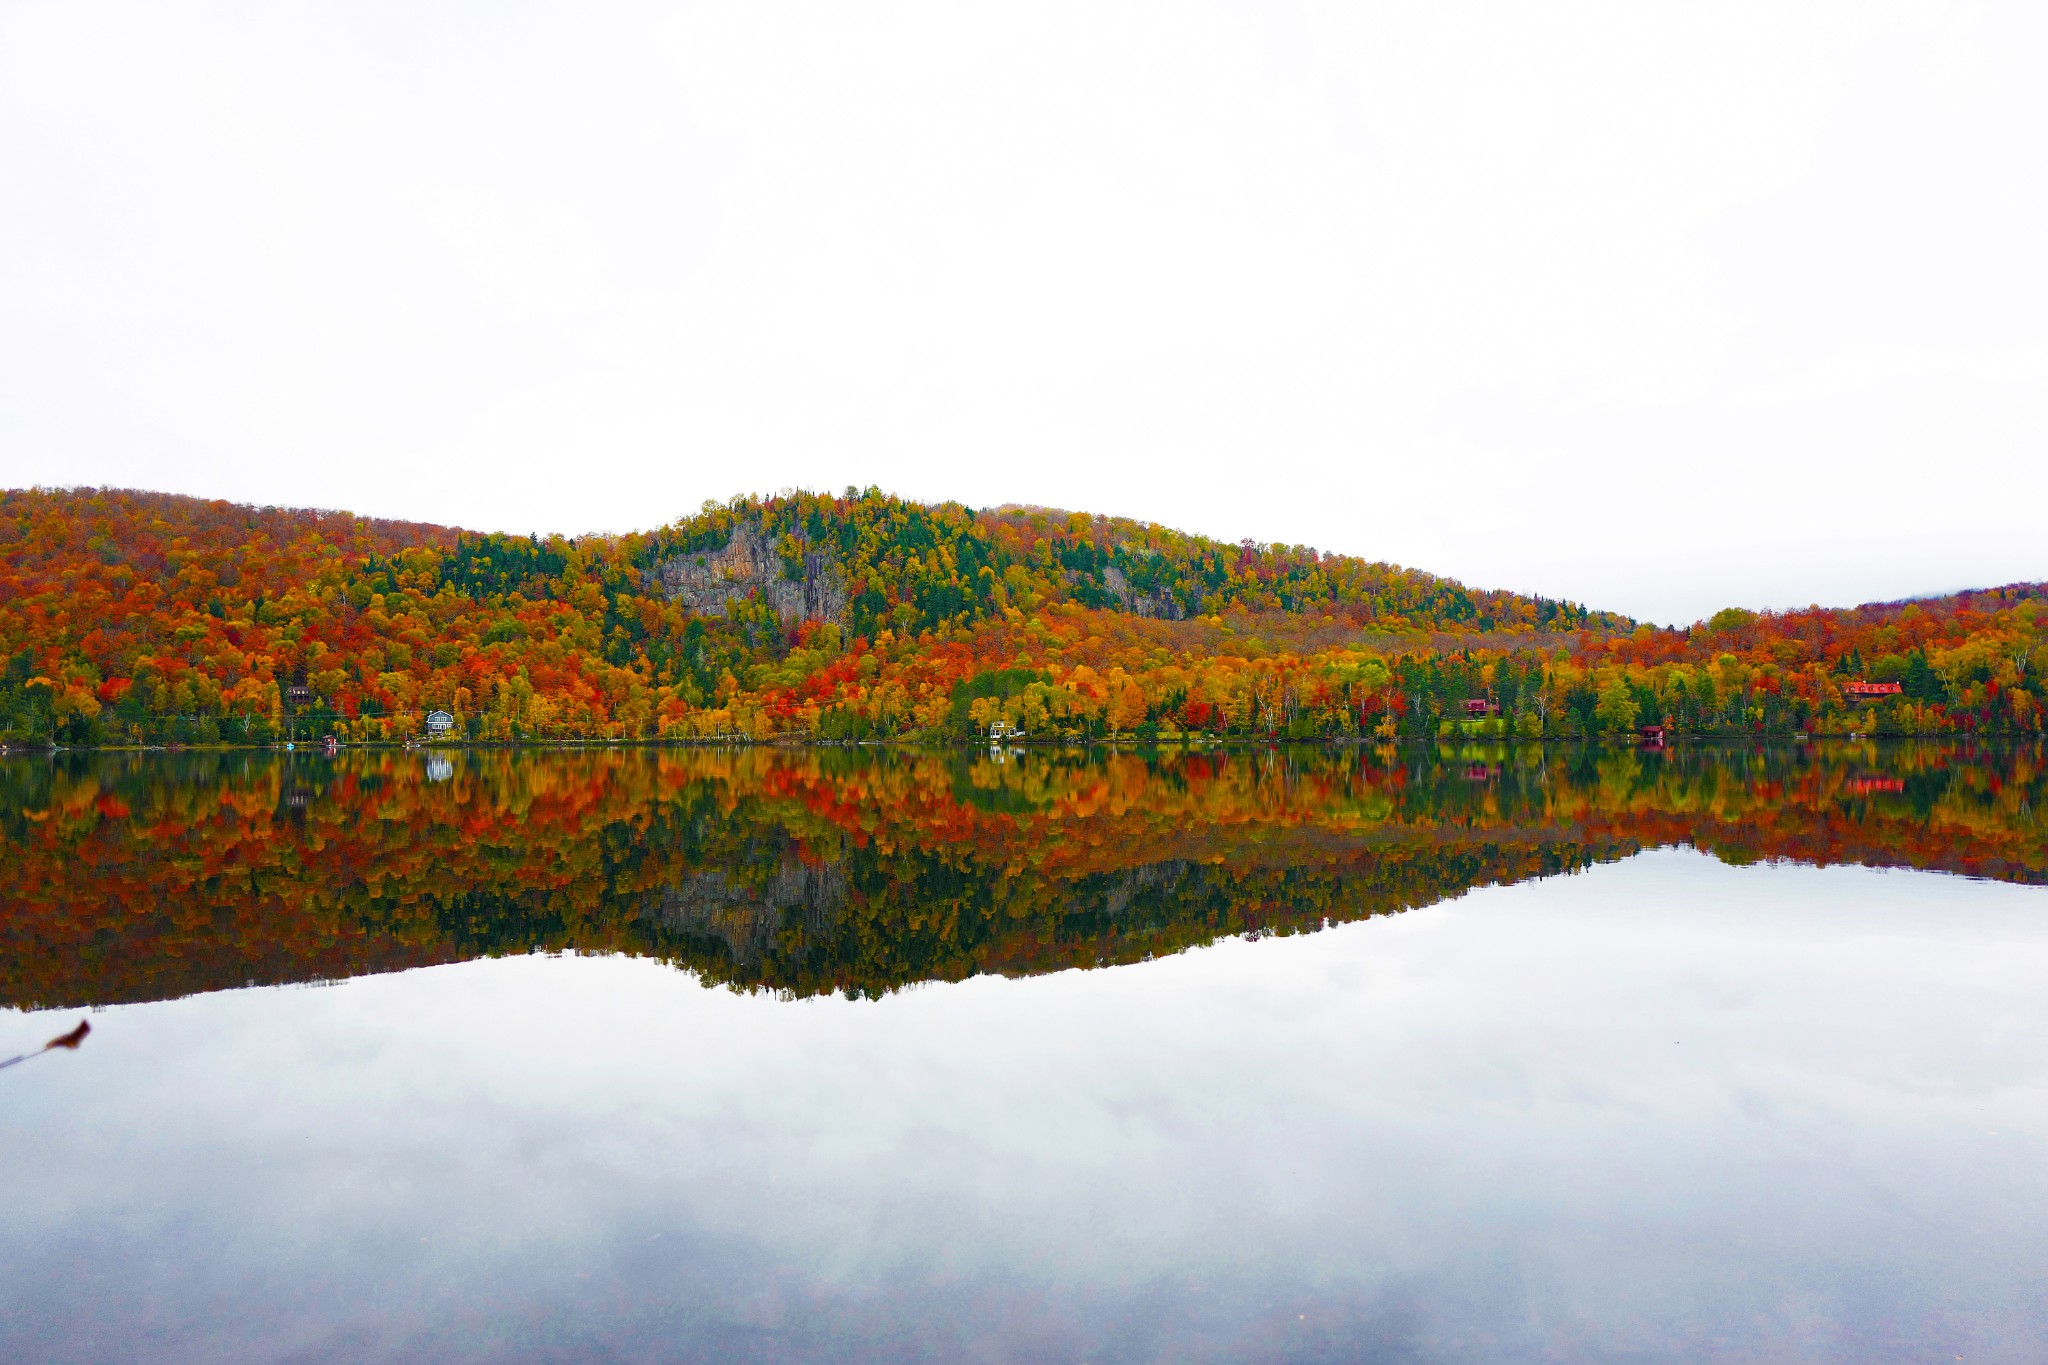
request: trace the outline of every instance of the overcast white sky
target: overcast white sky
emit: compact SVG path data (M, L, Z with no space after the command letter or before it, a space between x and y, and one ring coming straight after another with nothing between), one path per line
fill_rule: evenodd
M873 483L919 498L1035 502L1136 516L1221 536L1307 543L1680 622L1728 605L1832 604L2048 575L2048 84L2040 76L2048 9L2038 5L1236 4L931 5L117 4L7 2L0 21L0 484L117 484L516 530L638 529L736 492Z

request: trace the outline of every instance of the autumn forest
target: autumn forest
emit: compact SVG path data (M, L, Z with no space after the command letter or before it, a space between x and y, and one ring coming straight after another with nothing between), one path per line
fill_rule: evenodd
M642 534L541 539L121 490L17 490L0 493L0 743L14 746L265 745L331 736L352 743L418 739L430 711L449 716L448 742L968 739L1000 726L1030 741L1666 739L1871 735L2039 735L2048 625L2039 582L1908 602L1763 613L1730 608L1686 629L1661 629L1568 601L1473 589L1433 575L1301 546L1220 542L1134 521L1035 508L928 505L853 488L733 499Z

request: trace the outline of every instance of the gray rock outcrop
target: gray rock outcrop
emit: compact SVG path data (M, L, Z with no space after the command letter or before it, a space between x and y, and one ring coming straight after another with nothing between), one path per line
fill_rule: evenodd
M734 962L758 963L775 935L794 920L808 937L820 935L839 919L849 892L844 872L834 865L812 866L790 859L764 881L751 884L737 882L721 871L711 870L693 874L661 893L652 913L668 930L724 939Z
M1182 604L1170 592L1158 588L1148 594L1141 594L1134 589L1120 569L1112 565L1102 569L1103 583L1117 599L1122 609L1142 617L1170 620L1182 620L1187 614Z
M723 616L728 603L762 595L785 625L811 618L844 623L848 600L847 586L833 553L812 547L802 535L795 537L801 548L802 578L787 577L782 556L754 525L743 525L734 530L724 549L671 557L650 570L650 585L700 615Z

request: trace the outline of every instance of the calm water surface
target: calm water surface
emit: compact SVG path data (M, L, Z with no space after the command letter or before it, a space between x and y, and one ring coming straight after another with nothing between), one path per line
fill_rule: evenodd
M2039 750L1859 746L1727 754L1536 749L1008 756L742 752L54 758L0 761L0 1058L91 1019L86 1043L0 1071L0 1360L2040 1361L2048 1330L2048 764Z

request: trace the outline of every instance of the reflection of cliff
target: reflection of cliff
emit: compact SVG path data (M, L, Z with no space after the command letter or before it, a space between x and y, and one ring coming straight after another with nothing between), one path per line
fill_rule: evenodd
M715 980L794 993L886 991L910 982L1135 961L1233 934L1289 933L1429 904L1474 887L1553 875L1657 845L1692 843L1738 863L1767 858L1929 868L2029 883L2048 883L2048 795L2040 750L1856 749L1730 755L1522 749L1446 762L1411 754L1313 751L1071 759L1035 754L1003 765L954 755L876 755L847 751L609 751L562 754L459 753L450 774L429 775L419 755L115 757L0 762L0 834L10 873L0 891L0 1005L56 1005L149 999L245 985L321 979L535 949L655 955Z
M808 937L822 935L845 907L848 887L843 871L835 866L810 867L789 861L762 882L741 882L725 870L694 872L660 894L655 914L663 932L684 938L718 939L733 962L758 963L768 952L776 935L787 930Z

